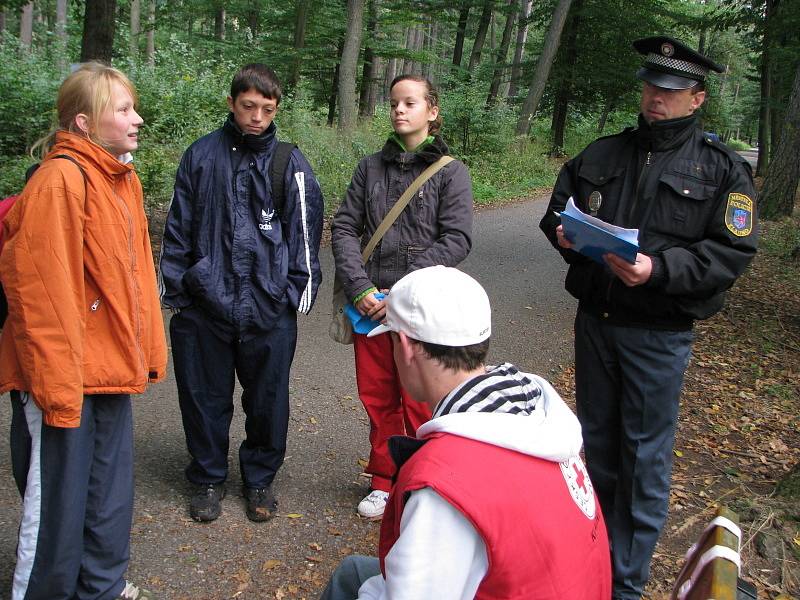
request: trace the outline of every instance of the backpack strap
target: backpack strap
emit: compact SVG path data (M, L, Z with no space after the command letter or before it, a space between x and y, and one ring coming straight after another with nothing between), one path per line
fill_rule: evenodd
M67 160L73 163L81 173L84 182L85 194L87 190L87 178L84 170L75 158L66 154L59 154L52 157L53 158L58 158ZM27 183L41 165L41 162L35 164L28 168L25 174L25 182Z
M87 180L86 175L84 170L75 158L66 154L59 154L52 157L55 158L65 159L71 162L77 167L81 174L84 182L85 196L87 191Z
M275 208L279 215L282 213L286 201L285 192L285 172L289 162L291 154L297 145L291 143L278 141L274 150L269 169L269 174L271 185L272 197Z

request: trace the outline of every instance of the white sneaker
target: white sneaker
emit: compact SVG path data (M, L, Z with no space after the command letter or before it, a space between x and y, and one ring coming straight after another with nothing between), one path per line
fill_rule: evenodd
M125 586L121 594L117 598L117 600L150 600L154 598L153 594L146 590L142 589L127 581Z
M381 518L384 512L389 494L388 492L377 490L372 490L359 504L357 510L358 514L362 517L371 519Z

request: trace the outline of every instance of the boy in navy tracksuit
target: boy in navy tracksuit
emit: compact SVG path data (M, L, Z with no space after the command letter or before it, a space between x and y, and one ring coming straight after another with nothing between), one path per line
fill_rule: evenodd
M176 310L170 324L172 350L186 440L192 458L185 475L196 487L190 502L190 514L197 521L212 521L220 515L227 474L228 434L233 411L234 373L241 384L246 436L238 451L249 519L262 522L274 514L277 504L270 486L285 456L289 410L288 393L289 372L296 344L296 312L309 313L322 279L318 257L324 208L322 195L313 171L300 150L277 142L274 119L281 97L280 85L272 70L258 63L244 66L233 78L228 104L231 111L223 127L195 141L184 154L177 173L174 194L165 227L160 268L163 304Z

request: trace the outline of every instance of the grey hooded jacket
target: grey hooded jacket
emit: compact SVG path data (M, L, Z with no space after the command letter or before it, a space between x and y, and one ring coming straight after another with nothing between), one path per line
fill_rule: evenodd
M468 255L472 245L473 201L470 176L465 165L457 160L448 164L427 181L384 236L365 266L362 261L361 252L384 217L406 189L427 166L449 151L439 136L418 152L405 152L391 137L380 152L367 156L358 164L344 198L332 222L332 248L338 276L351 300L369 288L387 289L408 272L433 265L456 266Z

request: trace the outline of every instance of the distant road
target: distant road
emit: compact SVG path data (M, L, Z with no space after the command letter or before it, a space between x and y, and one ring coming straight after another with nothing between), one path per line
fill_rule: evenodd
M756 149L740 151L737 152L749 162L754 172L756 167L758 158L758 150Z

